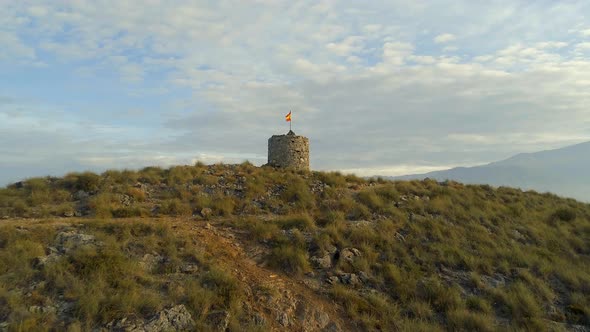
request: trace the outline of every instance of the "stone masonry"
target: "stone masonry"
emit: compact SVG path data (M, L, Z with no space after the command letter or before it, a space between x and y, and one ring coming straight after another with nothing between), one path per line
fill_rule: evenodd
M307 137L301 136L297 136L293 131L289 131L286 135L273 135L268 141L268 166L298 170L309 170L309 141Z

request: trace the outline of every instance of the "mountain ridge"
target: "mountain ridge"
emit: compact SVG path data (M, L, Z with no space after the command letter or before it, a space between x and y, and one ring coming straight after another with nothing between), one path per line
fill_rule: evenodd
M451 169L418 174L413 174L385 178L403 180L431 178L441 181L450 180L474 184L487 184L495 186L508 186L537 191L550 192L563 196L575 198L586 202L590 202L590 177L587 171L590 167L590 142L581 143L561 148L529 153L521 153L500 161L492 162L487 164L470 167L456 167Z

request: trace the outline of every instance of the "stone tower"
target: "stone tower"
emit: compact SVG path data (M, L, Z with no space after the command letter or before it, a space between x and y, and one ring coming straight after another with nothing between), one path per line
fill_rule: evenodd
M293 169L296 170L309 170L309 141L307 137L302 136L298 136L291 130L285 135L273 135L268 141L268 165L273 167Z

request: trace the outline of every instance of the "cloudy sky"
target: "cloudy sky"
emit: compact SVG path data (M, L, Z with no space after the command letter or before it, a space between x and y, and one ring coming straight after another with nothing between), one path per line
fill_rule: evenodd
M293 131L311 138L311 161L313 169L389 175L427 171L461 165L474 165L506 158L513 154L554 148L590 140L590 2L586 1L304 1L158 1L92 0L48 1L0 0L0 185L32 175L60 175L73 170L96 170L202 162L266 162L267 137L289 131L283 115L293 109Z

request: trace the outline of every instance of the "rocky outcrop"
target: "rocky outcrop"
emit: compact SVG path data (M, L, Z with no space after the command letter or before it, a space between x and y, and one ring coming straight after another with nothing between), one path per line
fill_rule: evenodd
M343 248L339 253L339 259L343 260L344 261L353 263L352 262L354 261L355 257L359 257L363 255L362 254L358 249L354 248Z
M62 256L69 253L72 250L85 246L102 246L101 242L96 240L95 236L82 233L77 230L65 230L58 233L55 238L54 245L47 248L48 255L37 257L35 261L38 266L42 266L58 260Z
M116 321L111 322L106 325L106 331L145 332L178 331L193 331L196 325L191 315L184 305L177 305L161 311L146 321L142 320L130 320L126 318Z

